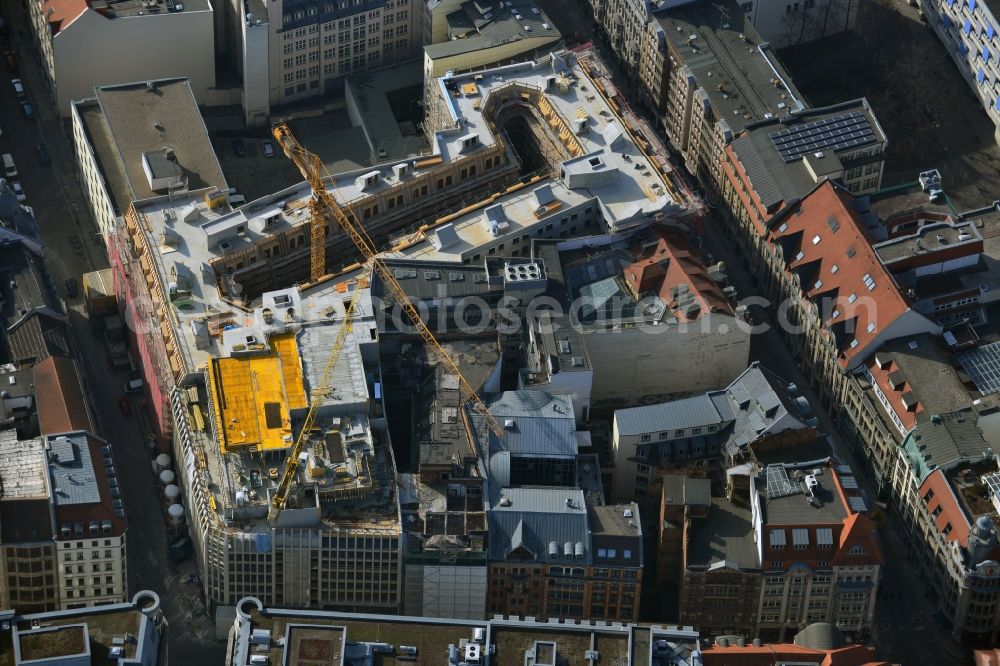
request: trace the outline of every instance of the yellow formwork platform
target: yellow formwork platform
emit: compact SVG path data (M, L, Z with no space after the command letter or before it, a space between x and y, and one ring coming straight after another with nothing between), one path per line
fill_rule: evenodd
M213 359L210 367L209 381L214 403L215 419L222 431L217 435L222 452L250 446L259 451L282 449L292 445L289 410L305 408L307 404L303 383L302 371L294 334L274 335L270 340L271 351L265 354Z

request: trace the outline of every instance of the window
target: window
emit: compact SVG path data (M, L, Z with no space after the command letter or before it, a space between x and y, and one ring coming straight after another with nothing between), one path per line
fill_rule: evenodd
M774 569L781 569L783 565L783 561L773 561L771 564L771 568Z
M642 435L641 436L641 441L644 442L648 442L652 439L650 434L644 434Z
M861 556L866 554L865 550L864 550L863 546L859 545L855 545L850 549L849 554L853 556Z
M686 434L684 429L679 429L674 431L674 436L677 437L682 437Z
M615 558L617 555L616 549L608 549L608 557L611 558Z
M623 555L624 559L631 559L632 555L632 551L628 549L623 550Z

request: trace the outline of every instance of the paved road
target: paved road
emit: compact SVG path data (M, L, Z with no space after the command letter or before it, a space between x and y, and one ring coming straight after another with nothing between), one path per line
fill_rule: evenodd
M128 541L129 590L152 589L160 595L164 611L170 625L170 654L172 663L223 663L225 644L214 641L214 624L205 614L197 586L182 583L188 574L196 572L193 561L175 567L167 562L167 533L162 495L153 473L151 455L145 444L148 428L134 400L132 416L123 416L117 403L127 376L112 370L103 342L94 332L80 297L66 302L72 336L100 433L110 442L120 474L123 498L129 520ZM30 43L27 19L16 0L0 0L11 27L9 32L18 54L20 76L39 119L29 123L23 116L8 79L11 75L0 77L0 108L0 152L13 154L23 188L34 211L44 245L48 268L60 290L66 277L80 278L83 273L108 266L107 254L90 215L76 177L72 146L63 131ZM51 157L51 167L41 166L35 147L44 142Z

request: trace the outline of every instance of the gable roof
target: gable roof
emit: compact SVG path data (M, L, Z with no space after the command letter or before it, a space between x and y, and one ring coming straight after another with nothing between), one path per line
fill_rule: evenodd
M11 362L24 366L39 362L52 356L67 357L71 354L67 329L63 317L46 307L29 312L7 331L7 341Z
M928 475L918 489L919 501L925 502L928 510L931 514L936 528L943 534L949 524L951 528L945 536L946 540L956 542L963 547L967 547L971 523L942 469L936 469ZM929 501L924 499L931 493Z
M846 563L859 565L870 564L884 565L885 560L876 527L866 513L853 513L844 519L844 526L840 533L840 545L832 560L836 564ZM850 555L851 549L857 546L863 547L864 555Z
M42 6L41 10L47 21L53 35L57 34L60 30L67 26L86 11L89 7L89 3L85 0L34 0L40 1Z
M718 283L710 277L708 271L690 242L680 234L666 229L657 229L655 245L640 252L637 260L624 269L625 283L640 297L651 291L657 294L663 302L670 306L679 321L691 321L711 312L723 312L730 315L734 314L732 307ZM688 314L690 305L699 306L697 311ZM682 305L687 300L692 302L688 305Z
M87 408L82 386L74 363L70 358L50 356L35 366L34 381L39 427L42 434L54 434L75 431L93 432L93 428Z
M768 240L783 252L786 272L798 277L802 294L817 306L827 332L834 337L840 365L848 370L868 356L877 338L897 320L911 310L894 279L881 263L851 205L852 195L828 181L818 186L798 203L770 221Z

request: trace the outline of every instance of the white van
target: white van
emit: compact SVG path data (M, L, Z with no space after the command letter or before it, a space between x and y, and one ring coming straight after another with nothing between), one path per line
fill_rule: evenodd
M2 159L5 176L9 178L17 177L18 173L12 155L8 153L1 156L0 159Z
M132 379L126 383L124 389L125 393L136 393L142 390L143 386L143 382L142 379Z

